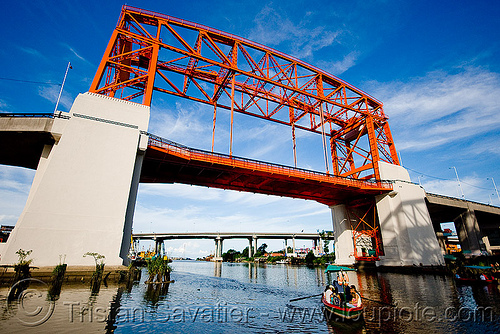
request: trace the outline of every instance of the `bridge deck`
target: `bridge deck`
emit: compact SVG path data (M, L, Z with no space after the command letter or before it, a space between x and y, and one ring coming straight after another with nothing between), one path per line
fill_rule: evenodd
M54 144L54 139L50 132L54 120L52 114L0 114L0 164L4 165L19 166L27 168L36 169L45 144Z
M181 183L275 195L314 200L329 205L343 202L347 199L379 194L390 191L392 187L391 183L381 182L374 182L344 178L317 172L215 153L189 148L157 137L151 136L149 142L141 173L141 182L158 183Z
M361 197L378 195L392 190L392 184L385 182L376 182L357 180L329 175L324 173L210 152L189 148L151 135L141 173L141 182L154 183L180 183L259 193L312 200L328 205L343 203L347 200ZM54 114L23 115L8 115L0 118L0 137L4 154L1 156L0 163L10 165L21 166L35 169L37 165L44 145L54 143L51 130Z
M264 239L307 239L305 240L322 238L324 239L333 240L333 235L326 235L322 237L319 233L303 233L269 232L263 232L259 233L255 232L183 232L179 233L133 233L133 239L138 240L159 240L182 239L215 239L219 238L226 239L249 239L253 238Z

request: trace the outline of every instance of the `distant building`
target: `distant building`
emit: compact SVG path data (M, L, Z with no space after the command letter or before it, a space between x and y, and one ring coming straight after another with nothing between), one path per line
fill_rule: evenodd
M10 234L14 228L14 226L6 225L1 225L0 230L0 243L5 243L7 240Z
M273 252L271 253L266 253L265 256L268 257L273 257L284 256L283 252Z

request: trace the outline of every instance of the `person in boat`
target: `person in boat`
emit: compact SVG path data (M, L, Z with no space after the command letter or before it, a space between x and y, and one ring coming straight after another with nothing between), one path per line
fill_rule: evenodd
M494 277L493 276L489 276L484 273L483 272L480 276L480 280L483 281L490 281L494 280Z
M326 288L326 289L323 294L324 294L324 299L329 303L333 302L332 301L333 289L335 288L331 285L328 285Z
M355 285L351 285L350 290L349 288L351 298L349 302L347 302L346 306L353 308L357 307L361 307L362 304L361 297L357 291Z
M344 289L344 301L346 304L350 303L353 297L351 293L351 288L348 286L347 285Z
M352 297L350 293L349 282L349 278L347 274L347 273L342 270L340 273L341 277L342 277L343 289L344 294L343 296L343 300L346 304L347 303L352 299Z
M337 277L335 281L333 282L339 294L340 293L344 293L344 285L343 276L341 273L337 272Z
M345 288L348 288L349 286L349 278L347 274L347 272L344 272L342 269L341 274L343 278L343 283Z
M333 289L333 292L331 296L331 300L330 304L340 307L344 304L343 299L343 294L339 294L335 286Z

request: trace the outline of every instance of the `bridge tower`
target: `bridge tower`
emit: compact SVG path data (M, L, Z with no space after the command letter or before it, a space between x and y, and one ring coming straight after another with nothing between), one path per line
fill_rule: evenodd
M375 259L368 256L368 260L377 260L377 266L389 266L393 267L408 266L445 266L444 260L425 201L425 191L418 185L411 182L408 172L402 167L381 162L380 166L381 176L387 180L393 180L393 190L389 193L378 195L370 199L331 206L335 238L336 263L346 265L354 265L357 260L363 260L367 257L362 252L363 245L362 241L363 237L372 239L367 243L376 253ZM366 249L367 254L370 249Z
M36 266L54 266L59 262L59 255L64 255L69 265L93 265L93 259L82 255L87 252L97 252L106 256L106 265L121 265L126 263L129 248L133 215L143 156L147 146L147 137L144 133L148 128L150 107L92 93L81 94L75 99L68 117L55 119L50 131L55 142L44 146L26 204L2 252L1 264L17 263L16 251L20 249L33 250L32 257Z

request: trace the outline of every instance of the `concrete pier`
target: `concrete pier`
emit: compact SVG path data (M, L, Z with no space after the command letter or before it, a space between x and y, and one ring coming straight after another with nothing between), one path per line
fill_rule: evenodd
M354 254L353 233L352 232L346 207L343 203L342 205L331 206L332 215L333 229L335 237L335 263L341 265L352 265L355 263Z
M94 260L90 257L82 257L85 252L96 252L106 256L106 265L116 266L126 264L131 230L132 220L143 152L147 149L147 136L140 131L147 131L150 107L91 93L84 93L76 98L69 114L69 119L54 118L51 130L55 139L53 144L45 144L26 204L6 244L2 249L1 264L11 264L17 262L16 250L33 250L31 257L35 266L50 266L59 263L59 255L66 256L66 262L71 265L93 265Z
M385 180L393 180L393 192L375 197L376 210L380 226L384 254L377 263L378 266L444 266L444 260L425 201L425 191L418 185L412 183L408 173L403 167L380 162L381 178ZM353 237L351 225L355 225L357 221L352 224L347 220L354 218L348 216L346 205L331 206L334 232L335 236L335 245L336 263L343 265L355 265Z
M443 266L445 263L425 201L425 191L418 185L412 183L408 173L403 167L380 162L381 178L387 180L394 180L393 192L376 197L378 217L382 234L382 238L385 255L380 257L379 266Z
M221 261L223 260L222 256L223 252L223 240L219 235L215 240L215 255L213 259L213 261Z

